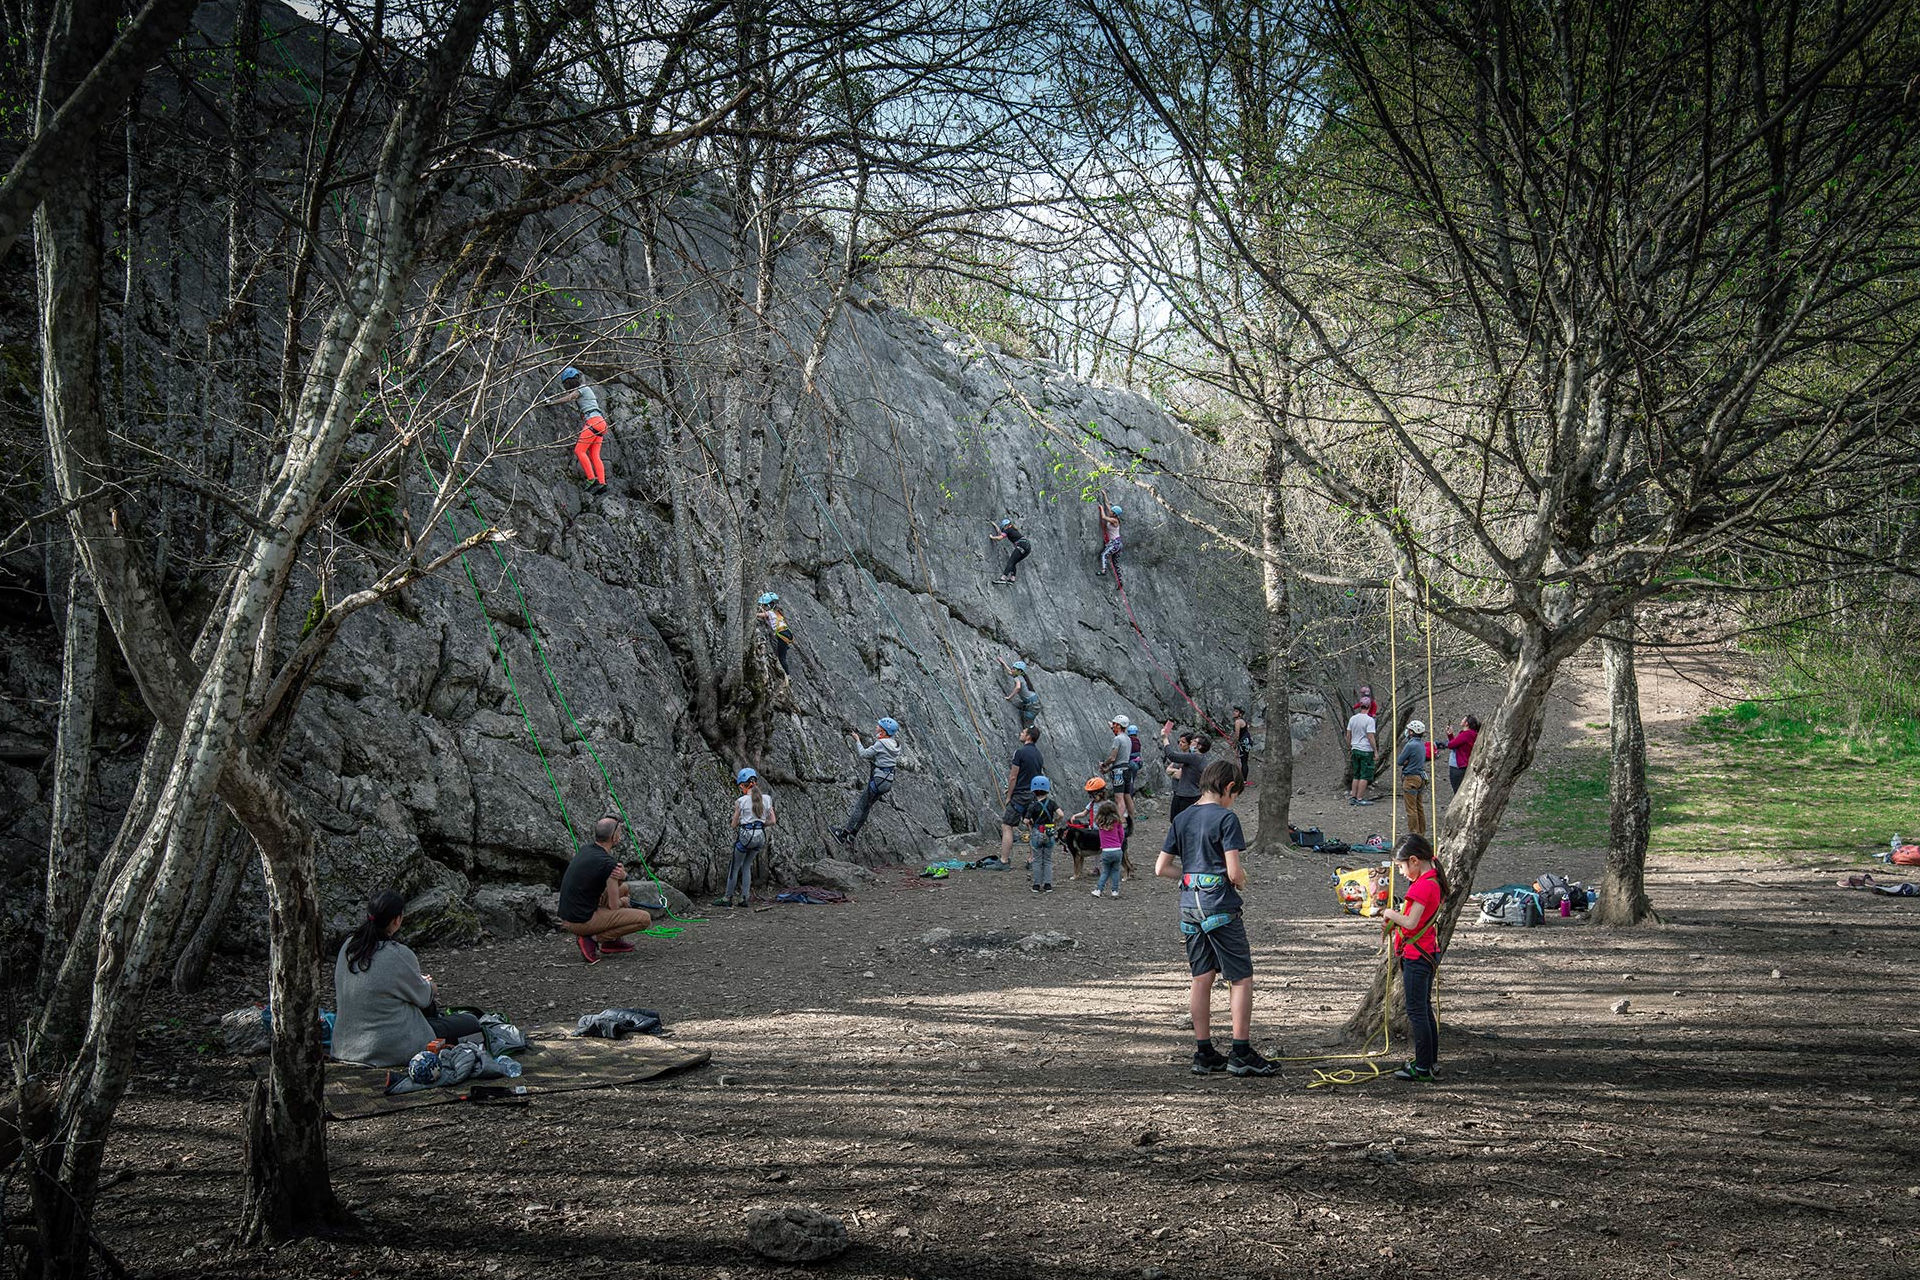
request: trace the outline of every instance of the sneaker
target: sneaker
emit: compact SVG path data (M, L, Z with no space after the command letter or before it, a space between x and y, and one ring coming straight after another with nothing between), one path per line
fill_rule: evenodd
M598 943L599 950L603 953L626 953L636 951L636 945L624 939Z
M1042 892L1050 892L1054 891L1054 886L1050 883L1049 883L1042 886L1041 887Z
M585 936L577 936L576 939L579 950L587 964L590 965L598 963L601 957L600 947L596 940Z
M1237 1077L1254 1076L1264 1077L1278 1075L1280 1071L1279 1065L1267 1059L1256 1050L1250 1048L1243 1053L1237 1049L1228 1056L1225 1068L1228 1073Z
M1037 893L1042 892L1042 885L1034 884L1029 886L1032 892Z
M1357 801L1358 806L1372 806L1375 802L1373 799L1363 798Z
M997 584L1012 584L1016 581L1013 577L1002 576L993 580Z
M730 908L734 905L731 896L717 898L711 901L709 905L716 908Z
M1110 898L1117 899L1120 895L1119 890L1113 890L1108 892L1108 897Z
M1194 1075L1208 1075L1229 1069L1229 1059L1209 1043L1203 1048L1197 1047L1192 1056L1190 1070Z
M1095 889L1091 891L1091 896L1098 898L1102 896L1102 891Z
M1392 1073L1393 1078L1404 1081L1415 1082L1433 1082L1436 1078L1434 1073L1413 1063L1409 1063Z

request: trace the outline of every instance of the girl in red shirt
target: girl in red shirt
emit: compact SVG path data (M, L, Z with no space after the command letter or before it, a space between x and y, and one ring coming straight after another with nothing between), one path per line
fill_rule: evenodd
M1391 948L1400 965L1408 1018L1414 1045L1414 1059L1393 1074L1396 1079L1422 1082L1434 1080L1438 1046L1438 1023L1432 1005L1432 990L1439 953L1438 914L1449 887L1429 841L1423 835L1411 834L1403 837L1394 856L1409 884L1399 909L1383 908L1383 928L1391 930Z

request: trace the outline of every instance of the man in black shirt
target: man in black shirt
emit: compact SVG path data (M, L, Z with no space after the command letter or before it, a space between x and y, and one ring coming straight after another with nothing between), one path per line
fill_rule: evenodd
M1027 811L1033 799L1031 784L1034 778L1044 773L1044 760L1037 744L1041 733L1034 725L1021 730L1021 745L1013 754L1001 824L1000 859L1010 863L1011 846L1018 827L1025 820Z
M610 853L623 836L620 820L607 815L595 823L592 842L582 843L563 874L559 896L560 927L574 936L586 964L598 963L603 951L620 953L634 950L634 944L623 940L626 936L649 928L654 920L649 911L631 905L625 866Z

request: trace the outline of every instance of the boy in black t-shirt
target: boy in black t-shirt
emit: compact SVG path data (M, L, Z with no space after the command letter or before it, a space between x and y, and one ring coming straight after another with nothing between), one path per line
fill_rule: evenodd
M1201 798L1174 819L1156 864L1155 875L1180 881L1180 923L1191 971L1190 1008L1196 1041L1191 1070L1200 1076L1223 1070L1237 1076L1272 1076L1280 1068L1251 1047L1250 1039L1253 965L1241 916L1243 904L1239 891L1247 881L1241 858L1246 844L1240 823L1230 809L1244 787L1237 764L1224 758L1207 764L1200 778ZM1211 1040L1211 990L1216 972L1230 983L1231 1053L1221 1056Z

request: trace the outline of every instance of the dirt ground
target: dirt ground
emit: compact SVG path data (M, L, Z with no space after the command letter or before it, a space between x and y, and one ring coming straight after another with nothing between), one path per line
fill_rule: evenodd
M844 1219L853 1247L815 1270L843 1277L1503 1276L1880 1277L1920 1275L1920 1176L1913 984L1917 900L1837 890L1844 864L1744 856L1655 865L1649 882L1667 927L1614 936L1555 918L1534 931L1461 926L1441 972L1442 1081L1310 1088L1312 1062L1265 1081L1188 1075L1183 972L1170 882L1130 881L1120 900L1093 899L1084 880L1035 896L1020 872L962 872L934 887L902 871L852 905L735 913L589 969L556 937L429 955L445 999L497 1008L530 1025L622 1004L661 1009L677 1044L712 1050L710 1067L647 1085L539 1099L519 1109L452 1107L333 1126L336 1185L365 1222L362 1236L255 1252L229 1248L238 1174L237 1106L248 1064L195 1057L188 1046L235 988L189 1006L153 1005L157 1037L179 1051L143 1078L122 1112L102 1214L103 1235L144 1275L419 1275L757 1278L802 1270L765 1263L743 1243L743 1217L754 1206L812 1205ZM1299 853L1256 864L1247 915L1257 967L1256 1038L1272 1052L1311 1054L1350 1010L1377 944L1374 929L1333 907L1326 857ZM1302 758L1295 820L1353 840L1388 829L1386 805L1351 811L1338 793L1338 742L1330 731ZM1698 661L1648 679L1642 693L1656 755L1683 752L1680 734L1727 673ZM1515 836L1491 851L1478 882L1598 872L1600 850L1547 848ZM934 952L917 940L936 925L964 933L1064 931L1076 944L1064 953ZM1596 671L1568 671L1543 755L1597 740ZM1154 818L1134 838L1145 870L1165 824Z

